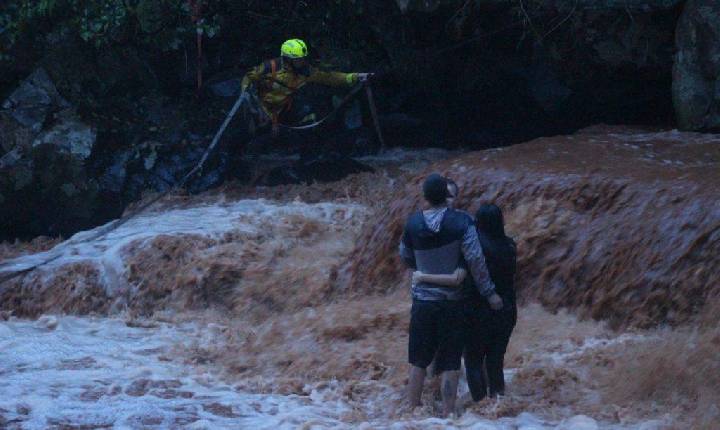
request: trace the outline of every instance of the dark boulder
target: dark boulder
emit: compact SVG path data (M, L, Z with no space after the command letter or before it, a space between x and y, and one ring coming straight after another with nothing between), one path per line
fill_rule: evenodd
M94 128L81 121L67 101L61 97L47 73L39 68L27 78L4 102L0 111L0 130L3 140L3 152L0 164L0 238L26 237L43 234L64 235L90 224L97 202L98 184L86 174L85 164L93 150L96 140L96 132Z
M288 165L279 166L274 168L262 175L256 181L258 185L273 186L291 184L309 184L315 182L331 182L340 180L352 174L374 171L372 168L351 158L335 152L321 154L294 162Z
M720 130L720 2L713 0L690 0L686 5L677 27L676 36L676 51L673 73L673 99L680 127L687 130Z

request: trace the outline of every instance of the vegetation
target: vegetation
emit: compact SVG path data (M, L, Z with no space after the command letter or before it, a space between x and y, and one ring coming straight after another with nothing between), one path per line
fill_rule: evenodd
M211 37L217 33L220 24L216 1L171 0L103 0L99 1L79 0L27 0L9 4L0 15L1 34L4 47L8 50L22 37L34 37L55 29L78 36L84 40L98 47L117 42L127 42L150 43L162 49L177 49L184 37L199 30Z

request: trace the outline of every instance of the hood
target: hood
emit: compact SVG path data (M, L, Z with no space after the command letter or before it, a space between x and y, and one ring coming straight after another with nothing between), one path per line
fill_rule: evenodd
M433 233L439 233L441 225L448 208L444 207L440 208L431 209L423 211L424 219L427 226Z

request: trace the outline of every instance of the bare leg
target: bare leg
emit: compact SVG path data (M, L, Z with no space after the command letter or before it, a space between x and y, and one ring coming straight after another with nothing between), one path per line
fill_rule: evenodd
M410 370L408 388L408 399L410 407L412 408L420 406L423 386L426 373L426 369L415 366L411 366Z
M459 375L459 371L446 371L442 373L442 387L443 413L446 417L455 412L455 408Z

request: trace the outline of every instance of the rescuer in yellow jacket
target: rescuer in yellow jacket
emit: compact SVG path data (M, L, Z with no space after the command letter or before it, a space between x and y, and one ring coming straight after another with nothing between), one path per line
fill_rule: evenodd
M284 42L281 47L281 58L269 60L249 71L242 80L242 90L246 91L252 83L262 111L257 113L266 115L273 123L273 133L277 134L278 124L291 107L293 94L307 83L316 83L331 86L351 86L359 82L364 82L372 75L368 73L347 73L322 71L310 65L307 60L308 52L306 44L301 39L291 39Z

